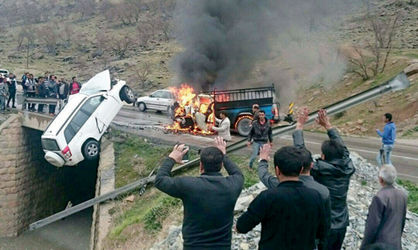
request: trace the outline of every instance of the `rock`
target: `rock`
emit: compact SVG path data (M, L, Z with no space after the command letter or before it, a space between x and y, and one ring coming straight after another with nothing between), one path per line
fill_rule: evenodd
M64 62L72 62L74 58L71 56L69 56L64 58L61 60Z
M356 123L359 125L362 125L364 122L364 120L360 119L359 120L358 119Z
M418 73L418 63L415 63L408 66L408 67L404 69L405 74L408 76L410 76Z
M8 57L8 59L19 59L24 58L22 56L16 53L12 53L14 54L9 54Z
M99 49L95 50L92 54L92 58L101 57L103 54L104 53L102 49Z
M380 188L380 186L377 181L378 171L378 167L369 163L363 158L355 152L350 152L350 156L357 170L352 177L348 193L347 200L349 211L350 221L343 245L343 249L359 249L363 238L363 234L369 206L374 196ZM261 231L261 225L259 224L251 231L246 234L239 234L233 230L231 245L231 249L235 250L248 249L257 249ZM417 249L418 245L417 239L418 237L418 215L408 211L404 232L402 238L403 249ZM173 250L182 249L182 245L181 226L171 226L167 237L161 242L155 244L151 249L169 249ZM237 202L236 207L241 206L240 210L234 217L234 225L238 218L244 211L253 198L265 189L263 184L260 182L247 189L243 190ZM319 155L314 155L313 158L319 157ZM396 186L398 188L402 190L402 187Z
M249 245L246 243L242 243L238 246L240 246L240 249L244 250L248 250L249 249Z
M131 195L127 197L123 200L129 202L133 202L135 200L135 196L133 195Z
M254 198L250 195L246 196L240 196L236 203L234 210L234 213L242 212L246 209L253 199Z
M317 96L321 94L321 91L319 90L315 90L317 91L314 91L312 95L315 96Z

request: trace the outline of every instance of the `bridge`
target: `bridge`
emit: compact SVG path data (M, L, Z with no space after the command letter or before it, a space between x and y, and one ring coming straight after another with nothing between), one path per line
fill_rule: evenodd
M41 113L31 112L30 112L26 110L23 111L19 111L19 114L23 115L22 116L22 126L27 128L34 129L40 131L45 131L51 121L54 118L46 114Z

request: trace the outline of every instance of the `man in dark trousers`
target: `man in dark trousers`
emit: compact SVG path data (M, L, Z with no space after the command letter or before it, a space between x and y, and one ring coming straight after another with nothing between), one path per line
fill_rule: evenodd
M184 249L231 249L231 230L233 222L233 212L235 204L243 187L244 177L239 169L226 155L226 144L220 136L215 139L216 147L208 147L203 149L200 154L200 169L201 175L197 177L186 176L180 177L170 177L171 170L175 163L181 163L183 157L187 151L184 145L176 145L172 153L165 159L156 176L155 185L158 189L172 196L182 200L184 208L184 216L182 232L184 241ZM223 177L220 171L223 165L230 176Z
M303 127L307 120L308 120L309 112L307 108L302 108L298 113L296 129L293 135L294 146L302 150L302 159L303 167L299 177L299 180L307 187L316 190L321 196L322 201L325 206L326 220L327 230L331 229L330 228L330 223L331 219L330 217L331 211L330 196L328 188L314 180L310 173L313 166L313 162L311 152L306 149L304 144L303 135ZM260 153L260 157L258 170L258 174L261 181L267 188L276 188L279 184L279 180L275 177L270 174L268 170L268 159L270 154L271 148L267 143L261 148ZM324 237L322 243L319 238L315 241L319 249L324 249L326 245L325 239Z
M69 90L69 86L67 82L66 82L64 78L62 78L62 79L58 81L58 87L59 105L59 110L62 110L65 104L66 100L68 96Z
M239 233L246 233L253 229L257 224L261 223L261 237L259 243L259 249L316 249L315 238L324 243L327 233L327 224L325 206L321 199L321 195L316 190L306 187L299 179L299 174L302 169L303 150L292 146L281 147L275 154L274 159L275 172L280 184L276 187L270 188L260 193L251 203L248 209L237 221L236 228Z
M316 181L327 187L330 193L331 207L331 227L327 242L328 249L341 249L345 237L346 229L349 223L349 217L347 203L347 195L351 176L355 173L355 168L350 158L350 154L338 132L331 124L325 110L320 110L318 113L317 123L326 129L329 139L323 142L321 148L321 159L316 160L312 169L311 174ZM300 136L295 137L295 144L302 145L304 144L302 130L300 130Z
M376 129L377 134L382 138L382 145L378 155L376 159L379 166L382 166L382 164L392 164L391 160L391 156L393 148L396 138L396 128L395 124L392 120L392 114L388 113L386 113L383 117L385 124L383 133L378 129Z
M366 249L369 245L377 243L385 244L392 247L394 249L402 250L401 239L405 223L407 208L407 195L402 191L393 186L397 175L395 167L391 165L383 165L379 172L379 182L383 188L374 197L370 206L365 227L364 237L362 242L361 249Z
M39 77L38 82L36 87L37 89L37 94L39 98L46 98L48 95L48 89L47 84L48 86L48 81L44 80L46 79L42 77ZM38 104L38 113L43 113L44 104Z
M51 75L47 85L48 91L48 97L51 98L57 99L58 97L58 84L56 80L56 76L55 75ZM56 109L56 104L50 104L49 107L49 115L54 117Z
M9 109L10 102L12 99L12 108L16 108L15 103L16 92L17 86L17 81L14 74L10 73L9 76L9 81L7 82L9 91L9 97L7 102L7 106Z
M252 168L253 164L253 163L256 159L260 149L264 144L269 143L272 145L272 130L270 124L266 118L265 116L265 112L261 109L258 113L258 119L253 121L250 133L249 133L247 145L248 146L252 145L252 154L250 158L249 164L249 168Z

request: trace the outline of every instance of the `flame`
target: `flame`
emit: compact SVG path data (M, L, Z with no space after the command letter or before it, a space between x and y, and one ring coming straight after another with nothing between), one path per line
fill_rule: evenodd
M177 106L174 111L174 123L171 125L166 127L169 131L208 135L215 133L208 128L215 123L213 98L208 95L197 95L192 87L187 84L181 84L180 88L171 87L170 90L176 96Z

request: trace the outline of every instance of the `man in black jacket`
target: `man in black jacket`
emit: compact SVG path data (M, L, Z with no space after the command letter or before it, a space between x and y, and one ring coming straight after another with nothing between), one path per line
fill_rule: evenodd
M249 133L247 145L248 146L252 145L252 150L253 148L252 154L250 158L249 165L250 168L252 168L253 163L257 157L259 153L260 148L265 144L268 143L272 146L272 130L270 125L268 121L265 117L265 113L263 110L259 110L258 115L258 119L253 121L250 133Z
M163 163L156 176L155 185L158 189L172 196L182 200L184 208L184 217L182 230L184 242L184 249L231 249L231 231L233 220L233 212L235 204L243 187L244 177L239 169L226 155L226 144L220 136L215 139L216 147L210 147L203 149L200 155L200 166L201 176L197 177L186 176L174 178L170 177L171 170L175 163L180 163L187 150L183 145L176 145L173 151ZM229 176L223 177L220 171L222 167L222 162Z
M9 81L7 82L9 89L9 97L7 103L7 107L9 108L10 101L12 100L12 108L16 108L15 103L16 90L17 86L17 82L14 74L10 73L9 76Z
M252 229L261 222L261 237L259 243L259 249L316 249L315 239L319 239L322 243L327 235L327 222L326 218L325 205L322 201L321 196L316 190L306 187L299 179L299 174L302 170L303 158L303 151L293 146L286 146L278 150L274 156L275 172L280 184L276 187L270 188L260 193L251 203L247 211L238 219L236 227L238 232L242 233L246 233Z
M325 206L325 212L326 224L327 232L330 228L330 220L331 222L330 213L331 206L330 203L330 195L329 191L327 187L315 181L311 175L310 176L311 169L313 166L313 162L311 153L305 147L303 143L303 127L307 120L309 115L309 111L305 108L299 111L297 120L296 129L293 134L294 146L302 150L302 156L301 158L303 166L302 170L298 179L307 187L317 191L320 195L321 199ZM261 181L267 188L276 188L279 184L279 180L275 177L270 174L268 170L268 161L271 149L271 147L267 144L261 148L260 153L260 158L258 170L258 174ZM325 238L323 238L321 242L320 239L317 239L316 243L319 249L324 249L326 246Z
M330 193L331 205L331 229L327 241L328 249L340 249L344 240L346 229L349 223L349 218L348 209L346 201L351 176L355 173L355 168L350 158L350 154L338 132L331 124L325 110L320 110L318 113L317 123L326 129L329 137L329 140L324 141L321 147L322 154L320 159L315 162L311 172L311 174L316 181L327 187ZM300 130L300 135L294 138L295 144L304 145L302 130Z

